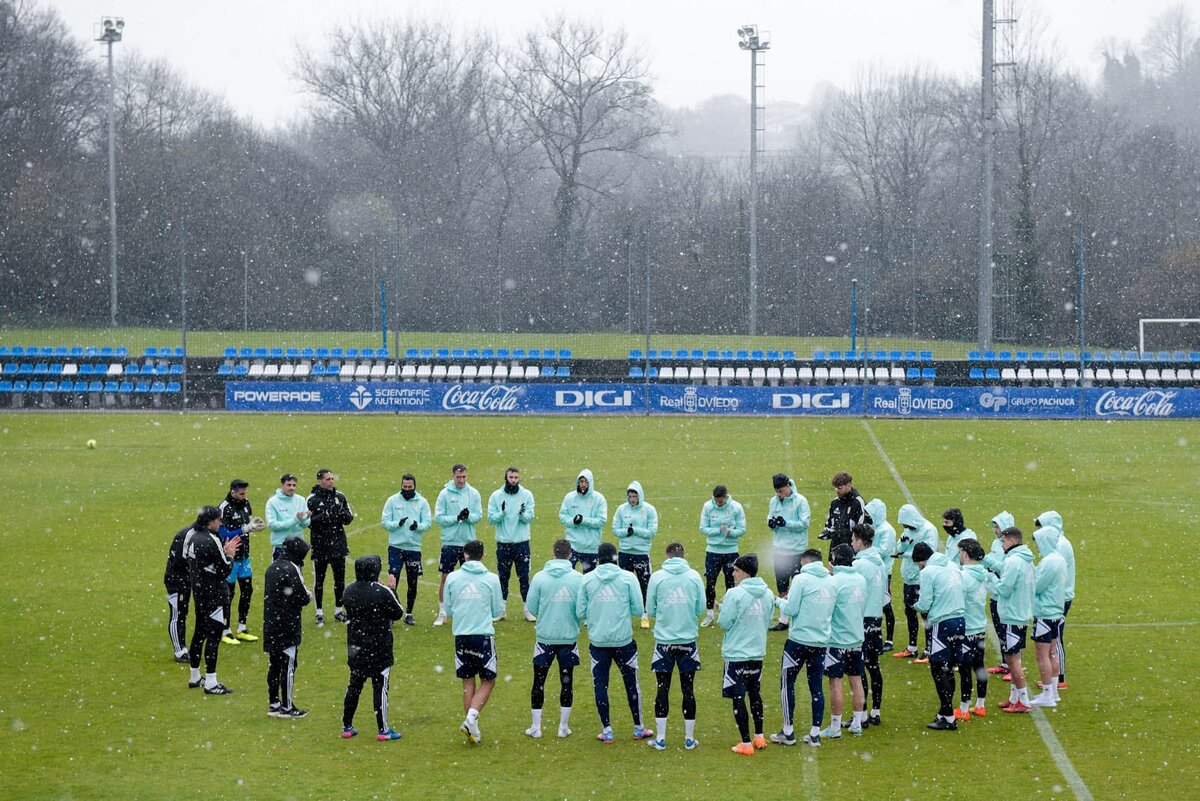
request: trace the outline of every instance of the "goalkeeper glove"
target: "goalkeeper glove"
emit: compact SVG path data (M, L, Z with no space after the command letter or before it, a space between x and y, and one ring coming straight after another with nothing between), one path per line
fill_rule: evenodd
M418 522L414 520L409 527L409 530L414 532L417 530L418 526Z
M630 524L627 529L627 535L629 536L633 536L634 532L634 527Z
M266 522L260 517L251 517L251 518L245 529L250 532L256 532L265 529L267 526Z
M785 527L786 522L783 516L776 516L775 521L776 527Z
M469 508L463 508L459 513L457 517L457 521L466 521L469 516Z
M397 528L403 527L408 520L408 518L407 517L403 517L396 524Z
M573 524L577 526L581 525L584 517L580 514L576 514L573 519Z
M827 540L831 539L833 533L831 529L826 528L818 535L818 539L823 540Z
M777 526L776 518L768 518L767 524L773 531Z

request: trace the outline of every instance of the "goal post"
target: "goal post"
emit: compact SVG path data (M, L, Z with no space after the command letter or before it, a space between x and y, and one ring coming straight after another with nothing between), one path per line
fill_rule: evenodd
M1179 330L1190 326L1194 326L1194 341L1200 342L1200 318L1138 318L1139 355L1146 353L1146 332L1147 326L1172 326ZM1191 347L1200 347L1195 345Z

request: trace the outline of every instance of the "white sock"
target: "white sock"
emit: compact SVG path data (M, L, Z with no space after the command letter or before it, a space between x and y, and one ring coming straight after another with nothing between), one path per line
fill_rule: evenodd
M439 613L444 615L445 613L445 606L444 602L439 602Z
M969 712L970 706L970 701L962 701L960 704L960 710L963 712Z
M473 723L477 722L479 714L479 711L472 708L467 713L466 718L468 722Z
M981 697L978 697L975 702L975 709L985 709L985 698Z
M571 707L562 707L560 710L560 730L564 730L568 727L569 719L571 712Z
M780 625L789 625L790 621L790 618L780 615L778 622Z
M709 607L706 611L706 618L710 619L714 618L715 613L713 608Z
M339 606L335 606L335 614L340 614L344 612L343 607Z
M1030 701L1028 693L1028 687L1018 689L1018 698L1020 702L1027 706L1028 706Z
M657 734L655 739L661 740L665 739L667 724L667 718L655 718Z
M1060 694L1057 687L1057 683L1051 684L1051 690L1053 694L1053 697L1056 702L1061 700Z
M1015 685L1010 687L1010 693L1009 700L1010 704L1016 702L1020 696L1020 694L1017 687Z
M831 722L830 729L835 730L835 731L841 728L841 715L831 715Z
M690 740L694 740L695 719L690 720L685 719L685 739Z
M819 726L811 726L810 729L810 737L819 737L821 731Z
M542 709L532 709L532 728L537 729L541 729L542 719Z
M231 636L232 632L230 628L225 628L225 629L222 636L227 637Z
M873 707L871 711L871 716L876 717L880 716L880 708L878 707Z
M866 711L857 711L853 713L852 728L861 728L862 722L866 715Z
M782 730L784 734L790 737L794 735L794 727L790 726L784 726Z
M238 628L238 633L242 633L247 631L247 624L245 623L239 623Z
M190 668L190 682L193 683L200 681L201 677L200 668Z
M207 673L205 676L205 687L209 689L215 688L218 683L217 679L217 675L214 671L213 673Z

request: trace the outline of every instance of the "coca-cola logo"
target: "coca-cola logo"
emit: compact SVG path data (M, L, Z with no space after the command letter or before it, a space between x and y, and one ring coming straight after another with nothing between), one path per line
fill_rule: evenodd
M496 385L481 387L475 385L465 386L456 384L446 390L442 400L442 408L449 411L508 412L518 410L518 399L521 388L516 386Z
M1175 407L1172 401L1179 394L1175 391L1157 390L1148 390L1136 395L1130 394L1119 394L1114 390L1107 390L1097 400L1095 406L1095 414L1102 417L1121 416L1144 417L1170 417L1174 412Z

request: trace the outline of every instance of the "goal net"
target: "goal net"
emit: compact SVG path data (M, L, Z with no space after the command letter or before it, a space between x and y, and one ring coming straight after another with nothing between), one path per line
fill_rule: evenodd
M1140 318L1139 323L1139 352L1179 351L1192 352L1200 351L1200 318Z

